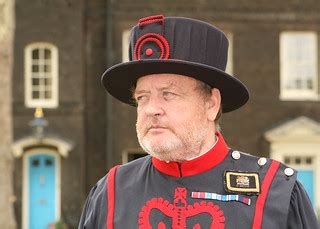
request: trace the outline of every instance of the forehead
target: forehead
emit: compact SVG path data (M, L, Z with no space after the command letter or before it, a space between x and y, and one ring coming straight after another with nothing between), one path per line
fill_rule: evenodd
M166 74L153 74L144 76L139 78L136 85L136 89L140 89L155 88L170 87L187 88L195 86L197 84L198 80L192 78L187 76L175 74L170 74L164 73Z

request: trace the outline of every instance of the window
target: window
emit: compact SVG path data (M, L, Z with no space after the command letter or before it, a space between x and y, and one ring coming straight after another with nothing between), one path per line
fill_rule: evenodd
M318 69L317 64L318 60L317 47L317 34L314 32L283 32L280 36L280 99L285 100L319 100L318 89Z
M122 158L122 162L125 163L132 161L145 156L148 155L148 154L140 150L128 150L124 152L123 151Z
M34 43L29 45L25 49L25 105L28 107L33 107L54 108L58 106L58 52L56 47L51 44L45 43Z

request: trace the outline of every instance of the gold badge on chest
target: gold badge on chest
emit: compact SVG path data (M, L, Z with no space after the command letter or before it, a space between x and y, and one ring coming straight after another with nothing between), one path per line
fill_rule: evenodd
M256 172L252 172L232 171L225 171L224 176L225 190L228 192L234 193L238 193L250 195L258 195L260 192L260 187L259 174Z

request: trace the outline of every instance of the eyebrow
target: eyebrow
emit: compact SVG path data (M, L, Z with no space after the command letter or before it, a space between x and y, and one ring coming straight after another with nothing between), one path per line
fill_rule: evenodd
M134 97L136 94L149 93L151 92L148 90L134 90L132 94L133 94Z
M173 88L176 88L176 85L174 83L170 83L170 85L157 88L156 86L156 88L161 91ZM150 90L140 89L141 90L134 89L132 94L134 95L144 93L150 93Z

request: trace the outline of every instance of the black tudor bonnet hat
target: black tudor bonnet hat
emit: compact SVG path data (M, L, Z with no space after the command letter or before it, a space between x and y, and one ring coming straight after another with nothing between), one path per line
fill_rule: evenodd
M228 46L228 41L224 33L215 27L205 22L189 18L175 17L165 17L161 15L157 15L140 19L138 25L132 28L130 36L129 55L129 62L121 63L113 66L106 70L102 77L102 83L107 91L113 96L119 100L130 105L135 105L132 101L132 89L135 85L139 77L151 74L169 73L183 75L197 79L204 82L214 88L219 88L222 99L222 112L229 112L238 108L245 104L249 98L249 94L247 89L239 80L225 72L227 62Z

